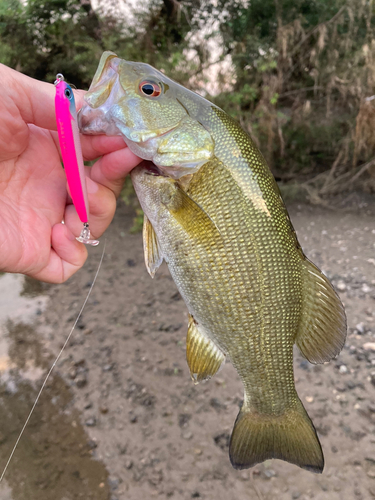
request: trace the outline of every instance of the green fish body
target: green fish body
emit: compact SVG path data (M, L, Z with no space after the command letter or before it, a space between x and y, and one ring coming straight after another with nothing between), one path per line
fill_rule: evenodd
M235 468L242 469L271 458L282 459L314 472L322 472L324 464L323 453L313 425L296 392L293 371L293 344L297 345L304 356L314 364L330 360L339 353L345 342L346 322L343 306L328 280L303 254L275 181L262 155L242 128L220 109L201 97L187 90L146 64L123 61L111 53L104 53L90 89L80 119L82 132L95 133L122 134L129 147L146 161L132 171L132 181L145 214L144 233L145 262L152 277L164 258L190 313L187 341L187 360L194 383L213 377L228 356L244 384L244 401L236 421L230 443L230 459Z

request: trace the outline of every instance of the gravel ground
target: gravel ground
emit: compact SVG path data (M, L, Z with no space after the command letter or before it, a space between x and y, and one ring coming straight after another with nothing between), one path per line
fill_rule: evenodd
M244 472L231 469L228 456L229 436L243 396L242 386L234 369L229 363L210 382L193 386L184 356L188 313L164 264L152 281L144 267L141 234L128 234L134 213L121 203L107 237L106 253L97 282L75 333L42 397L0 491L2 499L23 500L73 500L81 498L99 500L135 500L153 498L225 500L229 498L259 500L346 500L375 498L375 227L373 211L366 206L351 212L326 210L310 206L291 206L290 214L304 252L330 277L346 307L349 327L347 343L339 357L328 364L312 366L295 351L295 374L297 390L319 433L326 460L325 472L319 476L274 459ZM2 378L0 420L5 423L0 433L0 459L4 461L34 397L40 376L32 378L33 368L45 369L61 346L79 310L93 278L102 250L101 246L91 250L85 267L64 285L41 286L35 291L30 280L25 283L24 294L43 294L49 298L45 309L36 308L33 325L14 322L8 325L9 362Z

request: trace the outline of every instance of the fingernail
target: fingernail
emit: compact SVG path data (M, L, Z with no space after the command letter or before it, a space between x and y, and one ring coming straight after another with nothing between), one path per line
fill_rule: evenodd
M98 184L94 181L91 179L87 177L86 180L87 192L90 194L95 194L98 190Z

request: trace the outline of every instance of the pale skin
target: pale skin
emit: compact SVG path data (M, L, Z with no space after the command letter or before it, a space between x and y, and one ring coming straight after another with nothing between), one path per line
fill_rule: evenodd
M25 274L40 280L53 283L62 283L82 267L87 257L87 248L75 239L83 228L68 193L65 174L62 168L56 126L54 103L55 90L53 85L35 80L0 64L0 271ZM141 160L128 149L121 137L91 136L81 136L82 150L85 161L100 157L92 167L86 167L87 183L90 211L90 228L93 238L99 238L108 227L114 215L116 205L125 177ZM77 90L75 96L77 110L82 106L84 91Z

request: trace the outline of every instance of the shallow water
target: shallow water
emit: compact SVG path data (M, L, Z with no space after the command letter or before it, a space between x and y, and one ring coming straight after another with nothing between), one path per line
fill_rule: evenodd
M80 499L105 500L109 498L106 469L100 462L93 460L96 444L89 440L79 420L79 415L73 406L73 399L70 389L58 374L54 374L48 383L21 440L3 481L0 485L0 499L5 500L71 500ZM41 316L48 300L43 294L45 285L19 275L4 274L0 278L0 467L2 472L13 446L31 408L45 375L53 361L48 351L43 347L33 326L36 318Z

